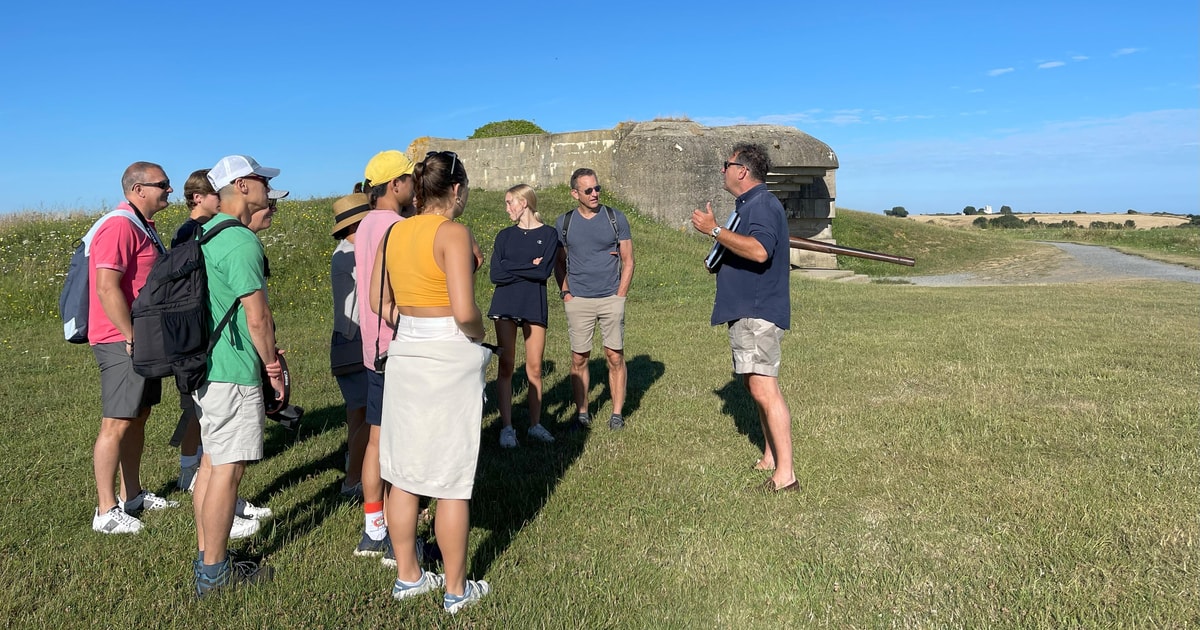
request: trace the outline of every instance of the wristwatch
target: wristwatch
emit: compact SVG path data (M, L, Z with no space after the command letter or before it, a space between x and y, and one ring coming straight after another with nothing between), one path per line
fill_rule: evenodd
M717 238L722 231L722 228L719 226L715 226L710 233L710 234L714 239Z
M570 290L563 290L561 291L560 292L560 299L565 299L566 295L570 294Z

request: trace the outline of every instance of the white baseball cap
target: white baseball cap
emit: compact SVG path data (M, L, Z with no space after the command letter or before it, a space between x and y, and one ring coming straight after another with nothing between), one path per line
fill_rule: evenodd
M207 176L214 189L218 191L227 186L237 179L251 175L255 175L270 179L279 175L280 170L276 168L261 167L252 157L241 155L231 155L223 158L210 170Z

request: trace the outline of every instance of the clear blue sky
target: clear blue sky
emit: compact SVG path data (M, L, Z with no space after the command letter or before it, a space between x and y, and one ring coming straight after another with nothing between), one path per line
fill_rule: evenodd
M484 123L513 118L529 119L551 132L610 128L621 122L682 115L707 125L761 122L793 125L830 145L838 153L837 206L877 212L900 204L913 213L957 212L967 205L1010 205L1016 212L1126 211L1200 213L1200 12L1196 0L940 2L745 2L733 1L567 3L491 2L334 3L302 0L284 3L19 2L6 7L0 36L0 211L97 209L120 200L120 172L135 159L162 163L180 195L186 175L232 153L244 153L283 171L276 183L302 198L345 194L377 150L406 147L417 136L465 138Z

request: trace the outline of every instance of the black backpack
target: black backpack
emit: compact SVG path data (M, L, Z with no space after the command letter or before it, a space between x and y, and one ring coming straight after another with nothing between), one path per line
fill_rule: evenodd
M198 237L181 243L159 257L131 308L134 342L132 359L134 371L146 378L175 377L177 387L182 394L189 394L200 388L207 380L207 362L217 339L241 304L236 299L212 333L209 329L210 315L207 274L201 246L231 227L250 229L238 221L223 221Z

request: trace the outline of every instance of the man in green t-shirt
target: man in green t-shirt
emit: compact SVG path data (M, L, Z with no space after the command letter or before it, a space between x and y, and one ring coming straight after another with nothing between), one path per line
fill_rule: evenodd
M227 542L233 521L239 484L247 462L262 459L265 412L260 366L264 367L273 391L283 392L282 371L276 352L274 325L266 294L263 246L251 230L235 229L225 230L203 246L208 285L210 313L217 318L237 302L241 305L220 334L208 361L208 380L194 395L204 448L193 496L199 555L194 567L197 597L202 597L215 589L237 583L252 583L271 578L271 569L248 562L231 563L227 555ZM268 207L269 180L279 174L279 169L262 167L249 156L231 155L220 160L207 176L222 200L219 213L202 227L205 232L232 220L248 226L254 214Z

